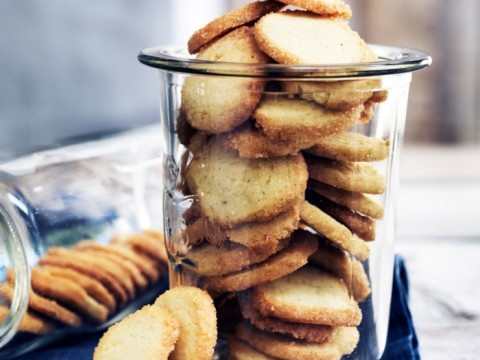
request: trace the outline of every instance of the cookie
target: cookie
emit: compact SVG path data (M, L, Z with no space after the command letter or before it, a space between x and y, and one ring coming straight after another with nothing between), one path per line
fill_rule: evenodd
M232 149L237 151L240 157L251 158L264 158L295 155L301 150L310 148L311 146L315 145L316 141L302 141L298 140L290 141L285 141L273 140L267 136L262 132L254 127L249 122L220 137L220 142L227 150Z
M281 0L283 3L301 8L326 17L340 18L347 19L351 17L352 12L350 8L347 4L340 0Z
M182 104L181 111L184 111L188 121L193 128L214 134L224 133L230 131L249 119L262 95L265 87L265 81L251 78L229 78L201 76L191 76L186 79L182 91ZM241 27L231 32L202 49L196 58L200 60L245 63L265 64L270 60L257 46L253 36L253 29L246 27Z
M224 276L208 277L204 279L204 288L214 293L233 292L240 291L288 275L306 264L310 255L315 252L318 246L318 242L314 236L307 232L300 231L293 234L293 237L288 247L272 256L265 261L255 265L245 270L240 271Z
M248 344L255 349L270 356L278 357L285 360L340 360L343 355L347 355L353 352L359 340L359 334L357 329L353 327L340 327L336 329L331 341L319 344L306 342L286 336L268 333L254 328L243 321L237 328L235 335L238 339Z
M254 349L244 342L237 339L233 336L228 337L228 345L229 359L234 360L274 360L279 359L261 353Z
M352 162L339 161L316 157L308 159L308 166L309 176L313 179L340 189L355 192L361 192L371 194L382 194L385 190L385 178L377 171L375 167L368 163Z
M28 309L36 312L44 316L48 319L73 327L79 327L82 325L82 321L81 317L56 302L57 301L50 300L38 294L31 290L29 296ZM10 303L13 301L14 293L13 287L7 283L0 284L0 295Z
M353 259L344 252L328 243L328 241L320 240L318 250L310 256L309 263L319 267L341 278L357 302L363 301L371 292L368 277L362 264L358 260Z
M212 21L202 28L198 30L192 35L188 41L188 51L192 54L196 53L206 44L218 37L238 27L255 21L265 15L271 12L277 11L284 7L285 5L275 1L268 0L266 1L259 1L248 4L242 8L236 9Z
M277 333L290 336L296 339L304 340L308 342L321 343L331 340L334 328L330 326L311 324L304 324L296 322L289 322L278 319L274 317L266 316L262 316L252 305L250 291L246 290L238 294L238 299L243 317L248 320L258 329L272 333Z
M44 272L39 268L31 268L31 284L33 291L46 297L61 303L95 323L102 324L107 320L109 311L105 306L97 302L94 298L90 297L84 289L74 281L64 278L56 277Z
M93 356L93 360L109 360L114 359L119 360L128 359L157 360L168 360L174 348L180 333L178 320L164 307L152 305L147 305L139 310L128 316L121 321L112 326L104 333L95 349Z
M381 161L386 159L389 154L389 141L366 136L355 132L346 131L319 139L314 146L305 151L309 153L317 156L335 160L367 162L374 161Z
M343 206L339 205L316 194L311 194L307 199L321 210L345 226L354 234L366 241L373 241L376 237L376 227L375 220L355 212Z
M282 83L283 91L287 92L291 96L294 94L305 100L311 100L329 109L339 111L344 111L363 104L373 96L373 89L377 88L382 84L377 80L350 80L346 81L290 81Z
M42 272L47 274L51 277L71 280L80 286L86 291L88 295L95 299L99 303L105 306L110 314L114 313L116 306L116 300L100 282L92 278L82 274L72 269L46 265L39 268Z
M118 278L123 275L114 273L103 265L85 256L78 256L82 254L72 252L65 249L55 248L51 248L44 256L40 258L38 264L41 265L50 265L60 267L69 268L91 277L103 284L111 293L115 298L119 307L123 307L129 299L129 295L120 282Z
M268 221L299 202L304 196L308 175L306 165L302 155L263 159L248 159L240 158L234 151L226 151L217 141L210 141L208 145L192 160L187 171L187 182L192 192L198 196L202 213L212 222L216 223L225 228L232 228L246 222L255 222Z
M348 23L343 20L329 18L303 11L287 11L278 13L271 13L261 18L254 26L255 40L262 51L279 63L284 64L318 64L325 65L336 64L357 63L378 60L370 47L362 40L358 34L349 27Z
M211 360L214 354L214 350L217 340L217 322L216 311L211 297L204 291L197 287L177 287L167 291L156 299L155 306L159 306L167 308L178 321L180 328L180 335L174 350L168 359L175 360L191 359L202 360Z
M267 137L275 140L284 141L296 141L300 139L305 142L308 141L315 141L319 138L342 132L349 128L358 120L363 109L363 105L344 111L337 111L329 110L312 101L307 101L278 96L269 95L263 98L259 104L253 115L258 124Z
M332 243L337 246L353 255L357 256L362 261L368 258L370 250L367 244L362 240L353 235L349 229L328 215L318 208L305 201L302 206L301 213L301 220L312 227L315 231L324 236Z
M251 291L252 306L263 316L271 316L285 321L335 326L356 326L360 323L362 315L357 303L350 297L348 289L341 279L312 266L305 266L284 277L254 287ZM303 294L299 298L298 294Z
M384 209L382 205L367 195L357 192L353 192L341 189L316 181L310 181L308 185L310 189L330 200L340 205L342 205L352 210L375 219L382 219L384 214Z
M128 236L126 243L132 247L136 251L148 256L157 262L157 267L161 267L163 265L168 263L168 257L166 251L165 245L165 241L162 233L156 233L156 234L145 232L132 234Z
M56 329L55 325L51 322L43 318L28 311L26 311L22 317L16 331L30 333L38 335L44 335L50 333ZM4 323L8 316L10 312L10 308L5 305L0 303L0 325Z

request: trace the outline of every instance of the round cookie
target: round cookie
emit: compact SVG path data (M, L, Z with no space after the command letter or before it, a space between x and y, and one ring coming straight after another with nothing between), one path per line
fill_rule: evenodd
M187 171L187 183L192 192L198 196L202 213L211 221L225 228L232 228L246 222L255 222L268 221L299 202L304 196L308 174L305 162L302 155L263 159L247 159L241 158L233 151L226 151L217 141L210 141L208 145L192 160Z
M288 5L296 6L323 16L347 19L351 17L352 13L351 9L347 4L340 0L279 0Z
M368 45L362 40L358 34L349 27L348 23L343 20L329 18L303 11L287 11L278 13L271 13L261 18L254 26L255 40L262 51L281 64L293 64L324 65L354 63L358 63L377 60L376 56Z
M27 311L24 314L16 330L20 332L25 332L40 335L44 335L50 333L56 329L55 325L49 321L41 317L31 313ZM0 325L4 322L8 316L10 312L10 308L5 305L0 303Z
M301 220L326 238L332 243L351 254L356 256L362 261L368 258L370 250L367 244L362 240L353 235L349 229L316 207L306 201L302 204L301 215Z
M67 309L53 300L50 300L30 290L28 306L29 309L43 315L47 318L72 327L80 327L82 324L82 320L78 315ZM13 301L14 291L13 287L7 283L0 284L0 295L10 303Z
M389 153L389 141L366 136L359 133L352 132L346 131L348 132L343 132L319 139L317 143L312 147L305 151L309 153L317 156L335 160L369 162L372 161L381 161L387 158Z
M157 267L168 263L168 259L164 241L163 234L159 234L155 236L146 232L133 234L128 236L126 243L130 246L135 250L150 257L158 263Z
M359 192L353 192L341 189L316 181L310 181L308 185L309 189L340 205L342 205L352 210L375 219L379 219L383 218L384 210L383 206L367 195Z
M261 80L248 78L229 78L202 76L195 75L187 78L182 89L182 105L181 109L185 114L189 123L193 128L210 133L217 134L230 131L245 121L250 117L262 95L265 87L265 82ZM253 36L253 30L248 27L241 27L231 32L202 49L196 58L200 60L243 63L252 63L263 64L268 62L269 58L259 50Z
M363 105L344 111L337 111L329 110L312 101L308 101L276 96L267 96L262 99L253 115L264 134L271 139L283 141L300 141L304 142L315 141L319 138L342 132L349 128L358 120L363 109Z
M204 243L194 247L188 252L186 257L183 261L185 269L196 273L200 275L209 276L219 276L242 270L247 267L265 260L270 256L286 247L289 243L289 239L285 239L278 242L276 247L271 247L269 252L262 253L253 251L245 246L233 243L229 241L224 241L220 246L212 245L208 243Z
M237 339L233 336L229 336L228 341L229 359L234 360L276 360L279 358L274 358L265 354L261 353L254 349L244 342Z
M93 356L94 360L128 360L132 359L155 360L168 360L169 356L172 352L179 336L179 323L169 311L161 306L147 305L139 310L128 316L121 321L112 326L104 333L95 349Z
M263 316L252 306L250 292L248 289L238 294L238 299L241 311L244 318L250 321L257 329L272 333L277 333L290 336L296 339L304 340L308 342L321 343L328 341L332 338L334 327L323 325L296 323L298 322L289 322L278 319L274 317Z
M312 266L305 266L284 277L254 287L251 291L252 306L263 316L271 316L285 321L294 322L335 326L356 326L360 324L362 315L357 303L352 299L346 286L341 279Z
M212 21L202 28L198 30L192 35L188 41L188 50L190 54L196 53L207 43L231 30L241 26L255 21L265 15L271 12L277 11L284 7L285 5L276 1L268 0L266 1L259 1L248 4L242 8L236 9Z
M245 342L255 349L270 356L279 357L285 360L340 360L342 356L352 353L358 342L359 338L359 334L357 329L353 327L341 327L337 328L331 341L319 344L305 342L300 340L296 340L290 337L268 333L254 328L243 321L237 328L235 335L238 339Z
M214 306L212 298L204 291L198 288L192 287L177 287L167 291L156 299L155 306L161 306L167 308L177 320L180 326L180 335L175 345L175 349L168 359L175 360L193 359L200 360L211 360L214 354L214 350L217 340L217 321L216 310Z
M288 247L272 256L265 261L255 265L245 270L240 271L224 276L208 277L204 279L204 287L209 291L215 293L232 292L241 291L254 286L280 278L289 274L300 268L308 262L308 257L317 250L318 243L315 237L310 233L301 231L294 233L293 237Z
M366 193L371 194L381 194L385 192L385 178L377 171L375 167L368 163L339 161L316 157L308 159L308 169L310 178L337 188L349 191Z

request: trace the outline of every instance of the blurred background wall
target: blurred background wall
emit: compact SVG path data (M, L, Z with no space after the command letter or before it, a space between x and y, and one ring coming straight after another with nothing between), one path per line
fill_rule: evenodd
M1 0L0 8L0 157L9 155L13 150L40 147L74 137L82 137L94 132L117 131L157 121L157 79L155 71L137 63L136 56L140 49L157 44L184 43L192 32L229 8L241 6L249 1L242 0L105 0L100 2L64 0ZM428 70L415 74L411 92L406 141L415 144L478 144L480 140L480 42L478 42L480 2L476 0L445 0L440 3L433 0L384 1L380 0L356 0L350 2L354 12L351 24L368 42L420 48L432 54L434 62Z

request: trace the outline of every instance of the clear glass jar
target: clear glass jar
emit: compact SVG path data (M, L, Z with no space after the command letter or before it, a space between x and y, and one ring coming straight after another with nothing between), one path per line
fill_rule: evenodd
M145 291L137 291L135 297L122 307L118 306L115 313L110 313L106 323L100 324L84 321L81 327L74 328L65 326L37 312L33 313L55 324L55 329L47 334L34 336L17 330L26 312L30 297L30 271L51 247L71 248L84 239L92 239L100 243L107 243L117 235L134 233L147 229L162 229L161 195L162 189L162 144L158 140L161 135L160 127L155 125L106 136L93 136L87 140L70 145L55 147L52 143L52 148L9 159L0 164L0 287L8 282L7 278L13 274L15 279L12 285L13 293L9 299L0 295L0 358L4 359L12 357L60 339L107 327L144 303L152 301L160 289L158 282L153 290L151 286Z
M142 63L160 70L160 115L166 147L164 167L164 226L170 261L170 286L186 284L202 287L214 297L219 319L219 355L226 356L225 342L246 341L257 350L274 357L289 344L299 351L317 351L324 346L349 359L379 359L385 347L390 303L394 254L395 218L400 151L403 139L409 87L412 72L428 66L431 60L426 54L416 50L383 46L373 46L381 61L369 63L323 66L264 65L214 62L194 60L181 48L157 47L144 50L138 57ZM349 340L349 346L340 347L341 338Z

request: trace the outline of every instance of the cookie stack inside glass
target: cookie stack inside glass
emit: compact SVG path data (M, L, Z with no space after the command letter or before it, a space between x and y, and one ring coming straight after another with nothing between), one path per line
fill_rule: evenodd
M369 279L361 262L367 260L370 250L367 242L375 240L376 220L383 218L383 205L368 194L381 195L385 190L385 178L375 166L389 157L389 141L369 135L369 124L375 117L375 105L386 100L388 95L378 79L323 81L269 81L262 78L200 76L194 75L186 79L181 89L181 104L175 128L181 143L187 148L180 168L181 180L180 191L196 200L184 214L183 242L188 245L188 252L181 254L181 269L218 299L236 296L243 319L229 338L230 356L240 359L255 355L262 358L301 359L317 358L338 359L354 350L359 339L357 328L363 318L358 303L370 295ZM350 8L340 0L268 0L252 3L216 19L195 33L189 41L189 51L200 60L258 64L324 65L369 62L378 60L373 51L346 23L351 14Z

